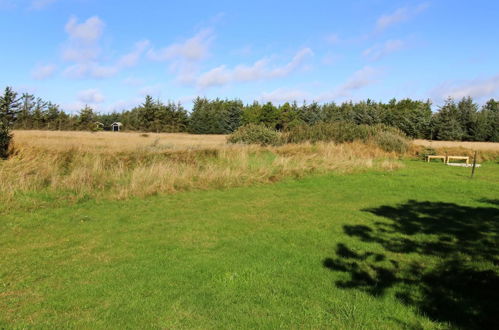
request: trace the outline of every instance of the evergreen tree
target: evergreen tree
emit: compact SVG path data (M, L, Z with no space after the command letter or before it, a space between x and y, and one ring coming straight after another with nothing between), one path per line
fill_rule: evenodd
M11 87L6 87L3 96L0 96L0 158L6 159L9 154L9 149L12 139L11 129L13 125L16 120L19 113L20 101L17 97L17 93L13 91Z
M233 132L242 125L243 104L242 101L238 100L234 100L232 101L226 101L225 103L227 115L227 128L226 126L227 133L231 133Z
M16 124L16 128L24 129L28 129L32 128L32 114L35 104L35 96L28 93L24 93L21 97L21 103L20 110Z
M461 141L465 133L461 125L458 107L453 100L449 98L445 102L444 106L441 107L439 111L435 116L433 122L433 129L436 134L436 137L440 140L448 140L452 141L454 140Z
M80 129L87 130L92 130L94 127L96 117L95 116L93 109L87 105L82 109L80 110L78 118L78 125Z
M482 120L479 131L486 131L481 137L483 141L499 142L499 101L495 101L494 99L490 99L483 107L481 112Z
M209 114L206 109L209 101L205 98L197 97L193 103L193 109L191 113L188 131L195 134L203 134L209 131L209 127L208 123L209 121Z
M304 103L302 107L300 107L299 113L299 117L301 121L309 125L313 125L321 121L322 117L322 110L318 103L314 102L313 103L309 105L305 104Z
M279 107L279 117L277 127L280 130L287 130L293 127L303 124L303 121L300 120L299 115L298 107L296 103L290 104L287 102Z
M157 118L157 103L155 103L150 95L146 95L145 102L141 106L138 115L139 125L138 129L145 131L149 131L154 128L154 123Z
M279 112L278 108L274 106L271 102L267 102L266 104L262 106L261 110L260 123L262 123L271 128L276 128L276 127L278 123L279 116Z
M252 124L258 124L261 122L262 112L262 106L256 101L255 101L250 105L245 107L243 111L242 118L242 123L243 125Z
M418 138L430 138L430 127L432 114L430 102L414 101L410 99L406 99L398 101L392 99L385 108L384 112L385 112L383 123L387 125L397 127L406 134L411 137Z
M60 118L61 112L58 105L57 105L50 102L47 105L47 109L45 118L46 120L46 128L50 130L60 130L61 128L61 123Z
M463 140L469 141L474 140L475 131L476 127L476 120L478 109L478 105L474 103L471 97L467 97L462 99L457 105L458 115L458 119L463 132Z

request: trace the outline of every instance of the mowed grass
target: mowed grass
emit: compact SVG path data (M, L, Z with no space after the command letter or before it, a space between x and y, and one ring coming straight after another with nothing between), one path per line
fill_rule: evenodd
M497 320L499 196L499 164L487 163L478 169L474 180L468 179L471 170L408 160L405 167L394 172L371 171L353 174L331 174L250 187L188 192L122 201L88 201L66 207L41 209L28 213L20 209L3 216L0 221L0 328L46 327L53 328L319 328L363 329L479 327L492 328Z

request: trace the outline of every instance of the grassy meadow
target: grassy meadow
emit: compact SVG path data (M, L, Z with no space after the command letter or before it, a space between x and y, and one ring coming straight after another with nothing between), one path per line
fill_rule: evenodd
M359 143L338 145L325 143L267 147L227 145L223 136L191 136L179 134L46 133L17 131L15 137L16 155L0 165L0 328L268 328L409 329L492 328L497 324L499 277L499 164L495 161L484 162L470 181L470 169L412 160Z
M15 135L15 155L7 161L0 164L0 201L3 201L0 212L20 206L31 209L47 204L51 205L58 201L65 202L70 201L75 202L89 198L122 199L197 189L223 188L253 184L274 182L287 177L299 177L313 173L325 173L330 171L347 172L369 169L391 170L400 167L397 154L384 152L375 147L359 143L336 145L332 143L304 144L290 144L278 147L264 147L226 144L226 136L196 136L184 134L167 134L59 132L17 131Z

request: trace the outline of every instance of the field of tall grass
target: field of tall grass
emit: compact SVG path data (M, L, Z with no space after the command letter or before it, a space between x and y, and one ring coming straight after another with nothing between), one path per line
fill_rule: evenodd
M182 133L146 133L122 132L118 133L108 132L64 131L55 131L19 130L14 132L14 142L16 147L22 149L31 148L44 149L52 151L66 151L70 149L95 153L108 153L137 151L141 149L145 150L172 149L197 149L211 147L219 147L226 144L226 135L198 135Z
M412 145L408 153L408 156L423 159L428 155L442 155L447 156L451 155L458 156L468 156L472 160L476 151L477 162L492 161L499 162L499 143L489 142L479 142L457 141L440 141L418 140L413 140Z
M385 152L378 148L358 142L342 144L326 143L315 143L289 144L276 147L264 147L252 145L228 145L224 136L208 136L176 134L110 133L16 131L14 135L15 149L13 156L7 161L0 162L0 197L4 210L19 204L36 207L41 201L64 200L76 201L87 198L100 198L121 199L196 189L224 188L277 181L287 177L299 177L312 173L323 173L328 171L349 172L370 168L391 170L401 166L397 161L397 154Z
M462 148L464 149L475 150L493 152L499 152L499 143L495 142L481 142L459 141L432 141L420 139L413 140L414 145L427 147L438 148Z

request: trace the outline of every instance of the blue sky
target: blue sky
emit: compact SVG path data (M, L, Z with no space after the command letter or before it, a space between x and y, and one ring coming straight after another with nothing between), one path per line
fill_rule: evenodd
M125 109L139 104L147 93L163 100L179 101L189 108L195 96L239 98L246 102L256 100L280 103L291 100L324 102L367 99L386 101L393 97L430 98L437 104L449 96L456 98L470 95L480 102L499 95L499 1L308 1L186 1L50 0L0 0L0 33L1 37L0 86L10 85L20 92L27 91L62 105L68 112L75 112L87 103L100 112Z

